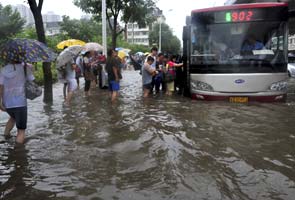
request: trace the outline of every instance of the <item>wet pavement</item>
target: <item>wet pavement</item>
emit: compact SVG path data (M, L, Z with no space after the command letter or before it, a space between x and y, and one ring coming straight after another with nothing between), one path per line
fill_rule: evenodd
M157 200L168 199L190 200L201 199L223 200L232 199L254 200L275 199L294 200L295 194L295 80L290 80L288 103L270 104L252 103L247 105L233 104L222 102L200 102L177 96L167 97L159 95L147 100L141 99L141 76L136 72L125 72L121 95L117 105L110 104L107 90L93 90L92 96L85 98L81 89L73 101L71 107L63 106L62 87L59 83L54 88L55 101L53 106L45 106L40 98L30 102L27 141L24 147L14 148L14 138L6 140L0 135L0 199L9 199L13 200L26 199L90 200L111 199ZM3 134L7 115L0 112L0 130Z

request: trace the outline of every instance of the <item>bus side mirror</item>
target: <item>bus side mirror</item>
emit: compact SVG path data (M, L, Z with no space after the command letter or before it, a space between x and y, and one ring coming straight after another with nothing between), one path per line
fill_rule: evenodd
M184 43L186 41L189 39L189 27L188 26L184 26L183 29L183 39L182 37Z
M191 16L186 16L186 26L189 26L191 23Z

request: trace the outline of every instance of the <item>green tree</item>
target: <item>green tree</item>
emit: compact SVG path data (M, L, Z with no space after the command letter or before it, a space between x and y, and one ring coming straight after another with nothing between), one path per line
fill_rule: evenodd
M92 19L90 20L81 19L81 20L74 19L70 19L70 17L68 16L63 16L63 20L60 25L61 26L61 30L66 37L69 38L78 39L87 42L94 41L95 36L98 35L100 36L102 33L101 28L101 24Z
M23 31L15 35L16 38L22 38L33 39L37 39L37 35L36 30L35 28L26 28L24 29L23 30Z
M45 44L47 44L43 22L42 13L41 13L43 5L44 0L39 0L37 5L36 0L27 0L31 10L34 17L36 30L37 34L37 37L39 41ZM42 67L43 68L44 78L44 97L43 101L46 103L50 103L53 102L53 92L52 87L53 81L51 67L51 63L45 62Z
M131 22L136 22L143 26L147 24L150 19L150 16L152 16L151 12L154 10L155 6L154 0L106 0L107 8L107 18L112 34L112 47L115 48L118 36L126 29L119 28L119 17L122 16L122 20L126 23ZM101 15L101 0L73 0L74 4L81 8L84 12L93 14L99 16Z
M47 42L47 46L56 51L58 51L57 47L56 46L59 42L64 40L68 38L66 36L62 34L58 34L58 35L51 36L47 36L46 40ZM23 29L23 31L15 35L16 38L21 38L34 39L38 40L38 39L35 27L31 27L33 28L27 28Z
M142 45L132 44L128 43L122 36L119 36L118 39L117 43L118 47L122 47L128 49L132 50L131 51L131 54L138 52L146 52L150 51L150 48L146 46Z
M19 13L20 12L14 11L12 10L11 6L5 6L4 8L0 2L0 44L9 38L12 37L18 33L22 31L23 26L25 23L25 22L21 17Z
M180 52L181 44L180 40L175 36L170 28L166 23L162 23L161 26L161 35L162 43L161 41L162 52L164 52L170 54L177 54ZM154 44L159 44L159 23L155 23L157 24L154 24L152 31L150 31L149 36L150 45L152 46Z
M138 26L141 28L151 24L156 20L159 14L159 9L155 7L154 2L149 0L150 1L146 1L145 4L136 4L136 2L132 1L128 7L126 7L124 14L123 12L122 21L124 22L125 26L124 30L125 32L125 40L127 40L127 27L128 23L133 23L137 22Z

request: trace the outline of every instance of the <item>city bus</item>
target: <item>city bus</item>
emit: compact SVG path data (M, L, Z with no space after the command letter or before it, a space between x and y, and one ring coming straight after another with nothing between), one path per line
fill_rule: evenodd
M288 76L287 72L288 56L288 3L254 3L252 4L239 4L203 9L193 10L191 14L186 20L186 25L183 29L183 50L184 60L185 90L193 99L202 100L220 100L238 103L245 103L250 101L273 102L282 102L286 100L287 92L287 82Z

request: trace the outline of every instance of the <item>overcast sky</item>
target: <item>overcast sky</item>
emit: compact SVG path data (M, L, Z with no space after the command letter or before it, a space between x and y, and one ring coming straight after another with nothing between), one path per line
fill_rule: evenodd
M182 0L178 1L170 0L158 0L157 4L160 9L164 11L163 12L166 18L166 21L173 30L176 35L181 39L182 37L182 28L185 23L185 17L190 14L191 10L208 7L223 5L226 0ZM83 12L73 4L73 0L44 0L43 13L50 11L52 11L60 15L67 15L73 18L77 18L79 19ZM2 5L13 4L11 5L19 4L23 4L24 0L1 0Z

